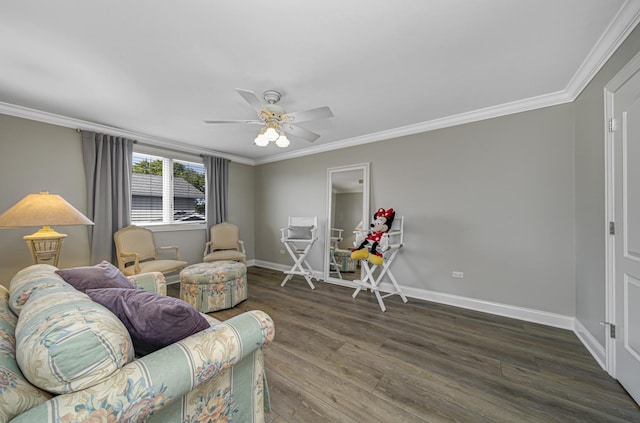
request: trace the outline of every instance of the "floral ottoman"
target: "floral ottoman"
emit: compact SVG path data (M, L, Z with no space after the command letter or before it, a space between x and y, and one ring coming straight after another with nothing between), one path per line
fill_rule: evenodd
M247 298L248 294L246 279L246 264L234 261L216 261L196 264L187 267L180 272L180 298L192 305L200 312L206 313L233 307Z

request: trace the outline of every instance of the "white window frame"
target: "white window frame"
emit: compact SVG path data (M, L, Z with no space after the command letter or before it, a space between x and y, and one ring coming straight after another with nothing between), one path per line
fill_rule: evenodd
M173 220L173 214L174 210L173 205L173 165L174 161L188 162L198 164L203 164L202 158L199 156L171 151L145 145L134 144L133 154L150 155L163 160L163 222L131 222L135 225L144 227L156 232L194 230L207 230L207 221L192 221L182 222Z

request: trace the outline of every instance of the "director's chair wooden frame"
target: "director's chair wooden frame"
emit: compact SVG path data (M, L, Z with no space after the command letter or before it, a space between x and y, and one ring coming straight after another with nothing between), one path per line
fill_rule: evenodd
M295 275L303 276L311 288L315 289L312 279L315 277L314 272L306 258L317 239L317 216L313 217L289 217L288 219L288 226L281 229L281 240L292 259L294 263L290 270L282 272L286 275L281 284L284 287L287 282Z
M371 264L367 259L361 260L361 265L362 271L361 275L362 279L354 281L357 287L352 296L355 299L362 289L369 289L374 293L382 312L386 311L386 307L384 303L383 299L393 295L399 295L405 304L408 302L390 268L398 253L404 245L404 217L396 217L392 223L392 227L387 233L383 234L382 238L377 247L377 251L381 253L383 258L382 265ZM380 292L380 283L386 275L393 285L395 291L382 295ZM374 273L379 266L381 269L376 277ZM364 236L367 236L365 231Z

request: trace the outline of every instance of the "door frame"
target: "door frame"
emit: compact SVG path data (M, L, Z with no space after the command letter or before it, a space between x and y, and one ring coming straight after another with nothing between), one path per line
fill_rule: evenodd
M605 215L605 279L605 321L617 325L616 319L615 260L615 237L609 234L609 222L615 222L615 183L614 146L613 142L615 132L610 129L610 122L614 116L614 95L636 72L640 71L640 52L628 62L604 88L605 113L604 118L605 142ZM610 332L605 330L605 370L613 377L617 379L616 372L616 346L615 339L610 337Z

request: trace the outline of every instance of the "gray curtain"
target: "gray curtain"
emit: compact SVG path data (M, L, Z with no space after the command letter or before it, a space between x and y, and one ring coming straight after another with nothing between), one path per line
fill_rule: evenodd
M131 183L133 140L129 139L87 131L82 131L82 141L86 179L88 212L88 216L95 224L90 231L91 263L96 264L103 260L115 261L115 247L113 241L113 235L117 230L130 225Z
M206 189L207 193L206 210L207 225L210 226L226 221L228 217L227 213L228 207L227 203L228 197L228 174L229 160L220 157L210 156L203 156L206 175ZM209 231L207 231L207 240L209 236Z

